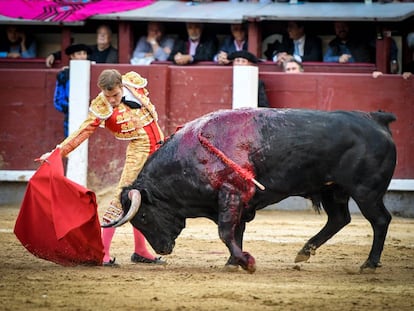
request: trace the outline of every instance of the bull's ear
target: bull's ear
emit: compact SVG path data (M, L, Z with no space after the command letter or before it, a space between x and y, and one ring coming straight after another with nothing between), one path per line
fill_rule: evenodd
M146 190L148 189L142 189L141 191L140 189L141 197L142 202L149 203L147 204L152 204L152 198L151 194Z

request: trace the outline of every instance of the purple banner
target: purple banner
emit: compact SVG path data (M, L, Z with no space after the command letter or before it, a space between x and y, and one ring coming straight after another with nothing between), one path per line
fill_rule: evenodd
M5 1L0 1L0 14L8 17L32 20L37 20L59 22L65 22L82 21L93 15L114 13L136 9L144 7L153 3L154 0L129 1L89 0L34 0L30 1L26 0L9 0Z

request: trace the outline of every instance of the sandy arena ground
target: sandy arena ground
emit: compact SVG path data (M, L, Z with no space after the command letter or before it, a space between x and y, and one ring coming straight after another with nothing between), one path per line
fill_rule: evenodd
M260 211L255 219L247 226L244 249L256 257L257 271L253 275L241 270L234 272L222 271L229 252L218 237L216 224L204 219L191 219L177 241L175 249L171 255L163 257L168 263L167 267L132 263L129 260L133 247L132 229L129 224L118 229L112 245L113 254L121 264L121 268L87 267L63 267L35 257L22 246L13 233L13 229L19 206L0 206L0 310L256 310L414 310L414 219L393 217L382 258L383 267L378 269L374 274L358 274L359 267L366 259L372 243L372 231L368 222L360 215L353 215L352 222L318 250L316 254L306 263L294 264L293 260L304 243L322 227L326 220L326 214L319 215L312 211Z

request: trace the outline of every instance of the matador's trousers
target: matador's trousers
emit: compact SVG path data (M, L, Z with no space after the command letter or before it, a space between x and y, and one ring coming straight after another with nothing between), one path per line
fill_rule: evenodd
M162 131L156 122L152 122L138 131L139 137L130 141L127 147L124 167L117 187L115 191L113 200L110 204L121 209L120 196L123 187L130 185L137 177L149 156L150 155L159 148L164 138Z

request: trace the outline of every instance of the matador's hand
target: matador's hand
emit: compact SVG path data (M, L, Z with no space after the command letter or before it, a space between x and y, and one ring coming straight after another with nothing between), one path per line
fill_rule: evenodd
M35 159L35 161L44 163L54 151L57 148L60 148L59 144L57 147L51 151L46 153L45 153L38 158Z
M48 157L51 155L52 151L50 152L45 153L38 158L35 159L36 162L42 162L42 163L46 161L47 161Z

